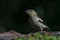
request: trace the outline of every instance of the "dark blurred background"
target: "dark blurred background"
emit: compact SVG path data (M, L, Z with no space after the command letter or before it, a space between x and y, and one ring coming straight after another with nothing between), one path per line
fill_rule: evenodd
M50 31L60 31L60 1L58 0L0 0L0 32L6 32L4 31L14 30L21 33L29 33L34 31L32 27L30 26L28 20L28 16L25 14L25 10L28 9L32 9L36 10L37 14L45 21L47 25L50 29Z

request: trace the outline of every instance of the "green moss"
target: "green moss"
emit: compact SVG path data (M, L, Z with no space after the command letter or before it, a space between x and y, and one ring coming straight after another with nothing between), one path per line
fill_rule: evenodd
M60 40L60 36L53 36L43 35L39 33L34 33L34 35L32 36L24 37L18 38L15 40Z

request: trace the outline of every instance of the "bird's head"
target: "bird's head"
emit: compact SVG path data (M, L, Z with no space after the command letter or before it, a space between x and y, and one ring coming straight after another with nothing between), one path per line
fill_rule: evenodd
M36 10L29 9L24 12L31 16L37 15L35 11Z
M29 9L24 12L28 14L29 14L34 10L31 9Z

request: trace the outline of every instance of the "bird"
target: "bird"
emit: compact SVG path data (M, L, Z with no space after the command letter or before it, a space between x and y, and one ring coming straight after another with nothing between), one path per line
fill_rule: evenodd
M33 28L37 29L35 28L39 28L39 30L41 30L41 33L45 27L45 29L50 29L46 26L48 25L45 25L45 22L40 18L42 17L39 17L36 11L32 9L29 9L24 12L29 16L29 20L30 24L34 27Z

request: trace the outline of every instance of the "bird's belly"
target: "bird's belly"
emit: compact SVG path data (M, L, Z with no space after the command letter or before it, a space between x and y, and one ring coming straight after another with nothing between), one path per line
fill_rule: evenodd
M41 26L39 22L37 20L33 20L33 23L38 26L40 25Z

